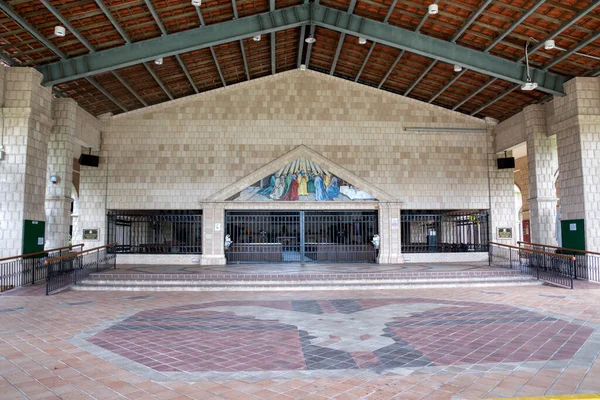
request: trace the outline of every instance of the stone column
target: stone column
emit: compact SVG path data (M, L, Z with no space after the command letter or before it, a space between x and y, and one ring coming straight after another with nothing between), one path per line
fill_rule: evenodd
M51 133L48 145L48 155L46 197L45 207L46 215L46 249L67 246L69 241L69 228L71 224L71 202L73 167L73 145L72 140L75 134L77 105L73 99L55 99L53 105L53 112L55 123ZM56 180L52 182L50 176L55 176Z
M583 219L585 224L585 233L586 249L592 251L600 251L600 77L590 78L581 78L577 77L564 84L566 96L553 98L555 117L554 126L557 136L558 157L560 176L560 188L561 220L574 220Z
M3 157L0 161L0 258L22 254L24 220L45 221L44 207L46 184L46 171L48 139L52 125L51 112L52 96L51 89L41 86L42 75L34 69L17 67L5 68L0 67L0 79L3 83L2 136Z
M486 118L486 122L488 127L488 152L490 208L490 240L496 242L509 245L515 245L516 241L518 229L515 222L514 213L515 204L514 195L514 169L508 169L499 170L497 167L497 156L494 150L495 149L494 142L495 138L493 130L497 123L496 119ZM497 234L499 228L512 228L513 233L512 238L508 239L499 238Z
M225 213L223 203L201 203L203 217L202 228L202 250L201 265L222 265L226 264L224 249L225 221L224 217Z
M531 105L524 109L527 143L528 170L531 242L556 246L556 208L557 202L555 184L555 174L558 168L558 156L555 136L548 137L548 131L545 106L541 105Z
M400 217L401 203L379 202L379 229L380 241L379 256L377 262L380 264L396 264L404 262L401 252L401 228Z
M73 242L77 244L84 243L85 248L91 248L108 244L113 239L107 237L107 212L110 208L111 198L110 200L111 188L115 187L114 177L110 175L112 174L115 167L111 165L110 151L106 149L101 149L94 147L91 154L99 156L99 167L83 166L79 166L79 205L78 230L74 231ZM98 240L83 240L83 232L86 229L99 229L99 236ZM111 119L112 114L108 113L97 117L104 124ZM82 136L87 136L88 132L77 132ZM104 147L99 139L96 146ZM74 153L79 153L76 148ZM77 121L79 127L79 115Z

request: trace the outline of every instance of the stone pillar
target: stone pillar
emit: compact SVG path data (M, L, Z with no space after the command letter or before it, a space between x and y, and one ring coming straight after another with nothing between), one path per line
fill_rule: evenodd
M379 202L379 227L380 243L379 254L377 262L380 264L396 264L405 262L401 253L401 228L400 217L401 203Z
M107 236L107 212L110 208L110 199L109 195L111 186L114 188L116 184L110 174L114 169L111 165L111 161L108 150L94 147L91 154L99 156L99 167L83 166L79 166L79 204L78 227L73 236L73 243L83 243L87 249L104 245L111 241ZM99 236L98 240L83 240L83 229L99 229ZM97 116L103 125L111 118L112 114L109 113ZM76 132L81 136L87 136L88 132ZM102 147L101 139L95 146ZM80 149L74 149L74 154L78 154ZM78 128L80 120L78 115L77 120Z
M225 211L222 203L201 203L203 217L202 228L202 250L201 265L222 265L226 264L224 248L225 224Z
M69 241L69 228L71 224L71 203L73 168L73 139L76 129L76 121L77 103L72 99L55 99L53 105L53 114L55 123L51 133L48 145L48 155L46 197L45 207L46 215L46 249L67 246ZM51 182L50 176L55 176L57 181Z
M490 240L499 243L511 245L515 245L517 236L518 228L514 216L515 201L514 198L514 169L508 169L499 170L497 167L497 157L494 144L495 136L493 131L497 123L496 119L486 118L488 130L488 152L490 208L490 219L489 224L491 232L490 235ZM512 228L513 236L509 239L504 239L497 236L498 228Z
M547 137L548 133L545 106L541 105L531 105L524 109L527 143L528 170L531 242L556 246L556 210L557 202L555 184L555 174L558 168L558 159L556 141L556 137Z
M44 207L46 184L46 171L48 139L52 125L51 112L52 96L51 89L41 86L42 75L34 69L17 67L5 68L0 67L0 79L3 83L2 138L0 142L4 154L0 162L0 258L22 254L24 220L45 221Z
M585 224L585 233L586 249L592 251L600 251L600 77L590 78L581 78L577 77L564 84L566 96L553 98L555 116L554 125L557 136L558 157L560 176L560 192L561 220L576 220L583 219Z

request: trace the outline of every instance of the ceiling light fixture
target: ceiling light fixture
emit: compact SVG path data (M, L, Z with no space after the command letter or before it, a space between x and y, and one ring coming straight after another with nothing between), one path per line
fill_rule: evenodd
M358 42L359 44L363 45L367 43L367 39L363 37L359 37Z
M200 7L201 5L201 0L192 0L191 3L192 5L196 7Z
M433 15L438 14L439 10L439 8L438 4L433 3L435 4L430 4L428 7L428 13L429 15Z
M527 77L527 81L521 86L521 90L526 91L530 91L535 90L538 86L537 82L532 82L532 80L530 74L528 47L530 43L530 39L526 43L525 47L526 69Z
M311 34L309 37L305 39L305 42L311 44L316 42L316 40Z
M547 50L551 50L556 48L556 44L554 40L546 40L544 43L544 49Z
M54 29L54 34L59 37L64 37L66 34L66 30L64 27L60 26L55 26Z
M463 68L461 68L463 67L457 64L455 64L454 67L454 72L461 72Z
M257 42L261 40L261 35L255 35L253 38L253 40Z
M157 65L162 65L163 63L163 58L159 58L157 59L153 62Z

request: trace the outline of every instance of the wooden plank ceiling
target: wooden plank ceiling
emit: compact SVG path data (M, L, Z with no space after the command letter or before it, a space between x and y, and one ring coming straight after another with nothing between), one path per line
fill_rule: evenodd
M455 72L454 66L377 43L360 44L357 37L318 27L313 31L316 40L307 59L308 44L300 47L302 31L307 38L311 29L298 27L262 36L260 42L249 38L183 54L166 58L161 65L146 63L96 75L92 80L80 79L57 85L57 92L74 99L92 114L119 113L179 98L271 74L298 68L298 59L311 69L476 116L504 120L528 105L545 101L549 97L540 91L511 90L515 84L471 71ZM531 65L541 68L600 32L600 6L578 18L580 12L595 2L575 0L493 0L438 0L439 14L429 15L427 11L433 0L358 0L353 3L353 14L414 31L515 61L523 57L526 43L553 38L560 49L546 50L542 47L530 56ZM204 0L199 10L186 0L47 0L49 4L97 51L161 36L163 28L167 34L199 27L202 19L209 25L270 11L270 3L265 0ZM89 48L70 31L63 38L54 35L54 26L63 24L42 1L12 0L3 2L29 26L25 28L8 15L0 11L0 50L6 61L15 66L37 66L61 60L58 55L32 34L32 28L68 58L89 53ZM594 76L600 72L600 39L588 44L548 69L564 76ZM346 11L351 8L351 0L320 0L321 5ZM299 5L304 0L275 0L275 9ZM271 40L275 40L275 72L271 63ZM514 23L533 9L530 15L519 24ZM97 86L110 93L112 100L100 91ZM559 29L574 19L577 20L566 29ZM120 27L121 34L110 19ZM159 19L154 18L150 5ZM504 94L500 100L490 103Z

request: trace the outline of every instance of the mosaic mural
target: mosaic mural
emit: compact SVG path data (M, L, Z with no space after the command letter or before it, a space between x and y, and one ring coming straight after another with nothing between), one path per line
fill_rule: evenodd
M376 200L368 193L336 176L307 158L300 158L285 166L273 174L259 181L245 189L229 200L242 201L342 201L365 200Z

